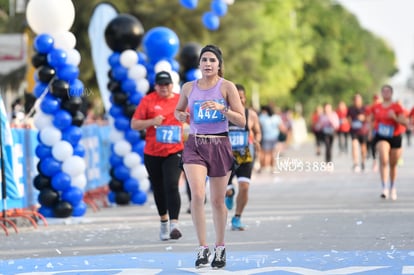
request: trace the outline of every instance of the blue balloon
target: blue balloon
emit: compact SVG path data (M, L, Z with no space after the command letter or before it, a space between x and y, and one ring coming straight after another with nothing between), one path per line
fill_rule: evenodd
M211 12L205 12L202 17L202 22L205 27L209 30L213 31L218 29L220 24L220 20L218 16L213 12L209 11Z
M114 203L116 202L115 197L116 199L116 193L112 191L108 193L107 198L108 196L108 200L110 203Z
M64 65L65 65L67 58L67 52L61 49L53 49L48 53L47 58L48 63L55 68L58 68Z
M46 158L41 160L40 163L40 167L39 165L40 170L43 174L47 176L52 177L61 170L61 162L58 161L52 157L48 157Z
M40 159L43 159L48 157L52 157L52 147L46 145L42 143L39 143L36 148L35 151L36 156Z
M196 80L201 78L201 73L199 69L196 68L188 70L185 74L186 80L187 81L191 81Z
M124 165L125 164L121 164L115 167L114 168L114 175L116 179L123 181L129 178L130 176L130 172L129 168Z
M174 58L177 54L179 50L179 39L175 32L170 29L166 27L155 27L150 30L144 35L143 42L143 48L151 62L155 63L160 60L167 58Z
M37 81L35 85L33 91L33 93L37 99L38 98L45 92L48 91L48 85L49 84L38 81Z
M75 186L71 186L71 187L63 192L61 196L62 200L69 202L72 205L77 205L83 198L83 192L80 188Z
M119 106L115 105L111 105L109 112L109 113L112 117L117 118L122 115L123 115L123 109Z
M123 65L119 65L112 68L112 75L115 80L122 81L127 78L128 74L128 69L122 66Z
M177 60L173 59L168 59L168 61L171 65L172 70L176 72L179 72L180 68L180 64Z
M123 184L124 191L128 192L129 193L134 193L138 191L139 191L139 184L138 180L131 177L124 181L124 186Z
M132 151L139 154L143 159L144 155L144 152L145 142L146 141L142 140L136 143L132 146Z
M123 163L123 158L114 153L112 153L109 159L109 162L113 168L114 167L120 165Z
M120 55L122 55L118 52L113 52L108 58L108 63L109 63L111 67L119 66L121 65L120 62Z
M86 150L84 146L80 143L78 143L73 149L73 155L78 155L76 156L84 157L86 153Z
M227 12L228 8L226 3L222 0L212 0L211 5L211 10L218 16L224 16Z
M129 129L125 131L125 138L130 144L134 144L140 141L141 140L141 136L138 130Z
M115 128L120 131L124 131L128 129L130 126L130 120L124 116L118 116L114 123Z
M134 80L127 78L122 81L121 86L122 90L129 94L131 94L135 92L136 90L136 82Z
M73 209L72 216L77 217L83 216L86 213L87 209L87 204L84 202L82 201L77 204L78 205L73 205Z
M131 198L132 203L142 205L147 201L147 195L146 193L142 191L137 191L139 192L134 193Z
M59 99L51 95L48 95L44 97L40 104L40 109L46 114L54 114L56 111L60 109L60 103Z
M57 71L57 75L59 79L64 80L70 82L78 78L79 74L79 69L77 66L70 64L65 64L64 66L60 67Z
M64 172L58 172L53 176L51 180L51 184L54 189L58 191L64 191L68 190L71 186L71 176Z
M44 217L49 218L54 217L54 213L53 208L48 207L44 206L41 206L38 210L39 213Z
M60 109L62 110L57 111L54 116L52 122L55 127L61 130L63 130L70 126L72 122L72 117L70 113L68 111L64 110Z
M141 93L140 92L142 91L134 93L130 95L129 95L128 99L131 104L135 105L139 105L140 102L142 98L143 97ZM148 91L144 91L145 94Z
M72 125L68 127L63 131L62 132L62 140L68 141L71 145L75 148L82 137L82 132L81 128L77 126Z
M54 40L52 36L48 34L41 34L37 36L36 36L33 43L34 47L35 50L40 53L45 54L49 53L54 47Z
M78 79L75 79L69 83L69 96L74 97L80 97L83 95L84 91L84 85L82 81Z
M142 52L137 52L138 56L138 64L144 65L144 66L148 63L148 59L146 54Z
M198 0L180 0L180 3L184 8L191 9L191 10L196 8L198 4Z

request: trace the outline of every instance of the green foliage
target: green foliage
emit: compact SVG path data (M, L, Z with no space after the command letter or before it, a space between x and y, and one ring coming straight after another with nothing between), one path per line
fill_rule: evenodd
M88 31L89 21L96 5L101 2L112 3L120 13L127 13L136 17L147 31L154 27L165 26L175 31L182 46L188 42L196 42L202 45L216 43L223 51L225 70L225 77L237 83L242 83L247 89L248 97L253 90L259 92L261 104L272 102L280 106L292 106L296 102L302 102L305 112L309 112L318 104L325 102L335 103L341 99L348 99L357 91L368 94L374 93L385 80L396 72L394 53L382 40L362 28L355 17L338 4L334 4L329 0L236 0L234 4L228 7L228 13L220 19L220 28L216 31L208 31L202 24L201 20L203 13L210 10L210 0L200 1L196 10L187 10L180 5L178 0L117 0L105 1L93 0L89 1L73 0L76 11L76 18L71 30L77 38L77 49L81 52L82 60L80 65L81 79L94 96L99 96L91 58ZM8 19L6 28L0 24L0 30L9 29L20 31L25 21L23 17L19 21ZM8 0L0 0L0 11L8 4Z

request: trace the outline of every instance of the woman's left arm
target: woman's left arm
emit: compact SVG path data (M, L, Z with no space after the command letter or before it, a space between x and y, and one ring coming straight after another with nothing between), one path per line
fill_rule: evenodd
M225 80L224 85L224 95L228 103L228 107L224 106L220 111L225 115L230 122L240 127L245 127L246 123L245 113L243 104L241 102L239 94L236 87L232 82Z

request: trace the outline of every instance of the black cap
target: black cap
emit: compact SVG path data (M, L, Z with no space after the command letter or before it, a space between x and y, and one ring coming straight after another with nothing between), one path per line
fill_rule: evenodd
M155 81L156 84L161 84L161 85L165 84L169 84L173 83L170 73L169 73L165 71L161 71L156 74Z

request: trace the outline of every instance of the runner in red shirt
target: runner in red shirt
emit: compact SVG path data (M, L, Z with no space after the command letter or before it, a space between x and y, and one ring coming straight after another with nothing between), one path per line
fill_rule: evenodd
M179 180L182 172L180 167L181 155L183 148L183 128L182 123L177 120L174 115L175 107L179 98L178 94L173 93L173 82L170 73L163 71L156 74L155 87L155 91L143 97L134 114L131 121L131 128L137 130L142 130L146 129L146 133L144 153L144 163L148 173L153 192L154 198L161 221L160 230L160 240L178 239L182 236L178 226L178 221L181 205L181 200L179 190Z
M407 126L407 119L404 113L402 106L398 103L392 101L393 88L389 85L384 85L380 91L384 102L372 106L370 117L371 125L375 132L375 136L373 140L379 155L380 173L382 188L382 192L381 197L385 199L389 197L393 200L397 200L397 195L395 186L395 182L397 173L397 164L402 152L402 142L403 126ZM368 132L371 136L372 131Z
M347 117L348 109L348 107L345 102L341 100L338 104L338 106L336 110L339 120L339 128L337 129L338 143L340 153L347 153L348 149L348 138L350 130L350 125L349 121Z

